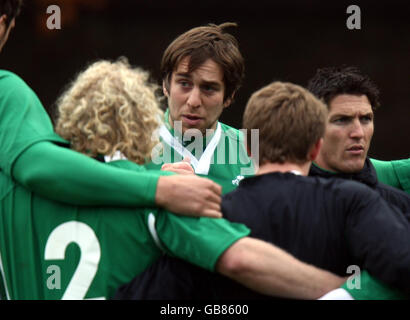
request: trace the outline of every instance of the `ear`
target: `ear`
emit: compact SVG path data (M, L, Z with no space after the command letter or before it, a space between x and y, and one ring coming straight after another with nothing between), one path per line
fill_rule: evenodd
M162 87L164 95L165 95L168 99L169 95L168 91L166 87L165 80L163 80L162 85Z
M228 98L227 98L223 104L224 106L224 108L226 108L231 105L232 102L235 94L235 92Z
M319 153L323 142L323 138L320 138L311 148L309 152L308 157L309 161L314 161L317 157Z
M4 24L3 23L5 24L7 19L7 15L6 14L2 14L4 15L1 15L0 20L0 24Z

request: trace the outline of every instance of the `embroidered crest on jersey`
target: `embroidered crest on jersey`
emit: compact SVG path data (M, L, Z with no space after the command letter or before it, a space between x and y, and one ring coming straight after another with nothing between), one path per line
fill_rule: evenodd
M240 181L244 179L244 176L243 175L239 175L235 178L237 179L232 180L232 184L236 186L239 186Z

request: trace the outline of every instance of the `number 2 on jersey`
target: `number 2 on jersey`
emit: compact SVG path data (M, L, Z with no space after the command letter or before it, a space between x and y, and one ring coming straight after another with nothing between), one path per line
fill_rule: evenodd
M81 257L73 276L64 293L62 300L75 300L84 299L97 272L101 256L101 248L97 237L92 229L85 223L77 221L70 221L60 225L53 230L47 240L45 251L45 260L65 260L65 252L68 245L73 242L77 244L81 251ZM100 297L92 299L105 299L104 297Z

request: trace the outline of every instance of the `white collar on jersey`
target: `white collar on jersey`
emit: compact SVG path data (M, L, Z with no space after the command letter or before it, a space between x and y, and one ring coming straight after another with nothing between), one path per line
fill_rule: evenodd
M302 172L301 172L297 170L291 170L290 172L296 175L302 175Z
M104 157L104 161L107 163L112 161L121 160L127 160L127 159L120 151L116 151L112 156L105 155Z
M165 125L162 125L160 129L160 135L164 142L165 142L170 146L183 157L189 157L191 161L191 165L193 166L195 173L200 174L207 175L209 171L210 167L211 160L215 150L220 140L222 131L220 123L218 121L217 127L213 136L211 140L208 144L205 150L199 159L199 160L188 150L169 132Z

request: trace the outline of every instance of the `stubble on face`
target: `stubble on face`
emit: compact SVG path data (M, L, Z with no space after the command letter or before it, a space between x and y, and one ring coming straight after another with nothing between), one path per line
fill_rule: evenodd
M223 72L221 67L211 59L206 60L205 62L192 72L188 72L189 62L189 57L185 57L178 65L172 74L169 87L169 92L164 87L164 94L168 97L169 115L169 120L172 127L176 128L174 121L181 121L182 125L182 132L184 133L191 129L199 130L204 135L208 129L215 129L218 120L224 108L229 105L229 101L224 102L224 92L225 88L223 80Z
M329 102L329 111L323 145L315 162L324 169L335 172L354 173L362 170L367 156L374 129L372 108L366 95L339 94Z

